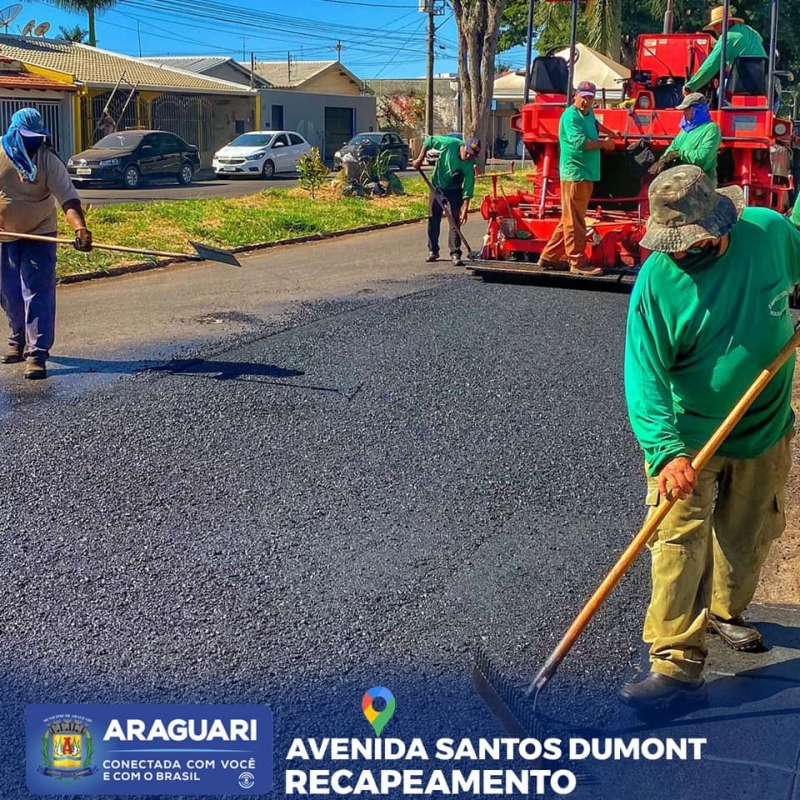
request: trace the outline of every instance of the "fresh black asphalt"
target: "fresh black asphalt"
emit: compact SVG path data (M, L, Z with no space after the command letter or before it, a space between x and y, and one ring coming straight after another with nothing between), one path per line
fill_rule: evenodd
M8 397L0 422L0 450L5 478L0 513L4 532L0 728L0 796L14 800L29 796L24 786L24 704L50 702L190 702L266 703L276 715L275 792L280 797L285 754L292 736L369 736L360 697L372 685L388 686L397 698L397 711L385 734L398 737L495 737L503 734L470 686L471 653L479 646L514 680L530 679L643 520L642 462L627 422L622 387L626 294L498 283L457 275L429 279L396 299L356 296L300 307L287 322L225 343L134 366L80 394ZM640 559L600 612L539 701L558 736L571 726L611 726L619 719L615 690L639 666L641 622L647 597L647 559ZM663 786L642 800L671 796Z

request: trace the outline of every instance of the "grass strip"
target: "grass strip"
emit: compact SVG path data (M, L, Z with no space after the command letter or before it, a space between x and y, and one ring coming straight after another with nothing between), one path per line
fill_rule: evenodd
M303 189L267 189L244 197L152 202L91 207L87 215L87 222L97 242L156 250L193 253L189 239L225 248L233 248L304 236L352 230L371 225L426 218L428 202L427 190L421 178L408 178L403 180L406 195L382 197L342 197L339 185L334 183L318 191L315 200ZM85 254L61 245L58 254L58 277L83 273L103 273L115 268L146 261L149 257L98 250ZM506 192L529 186L524 176L507 174L500 177ZM488 179L477 182L473 210L477 211L481 197L491 188ZM61 218L59 235L70 237L71 233Z

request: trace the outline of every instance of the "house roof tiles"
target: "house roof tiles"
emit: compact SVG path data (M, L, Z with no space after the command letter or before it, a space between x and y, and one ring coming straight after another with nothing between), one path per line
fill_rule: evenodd
M266 62L258 60L255 64L255 73L270 83L273 88L280 89L294 88L300 86L316 76L332 69L337 68L357 85L361 86L363 81L339 62L334 60L328 61L292 61L290 66L287 61Z
M94 87L114 87L124 72L124 80L132 84L138 83L139 90L169 90L183 93L250 94L254 91L240 84L200 75L196 73L165 66L159 66L137 59L86 45L58 40L8 35L0 35L0 55L34 66L72 75L77 82Z

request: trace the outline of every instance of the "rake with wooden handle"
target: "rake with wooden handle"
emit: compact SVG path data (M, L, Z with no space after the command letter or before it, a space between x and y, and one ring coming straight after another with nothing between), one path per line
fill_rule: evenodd
M161 251L98 243L92 243L93 249L147 255L168 258L178 258L192 260L210 260L237 266L242 266L235 255L225 250L208 245L190 241L196 252L192 254ZM73 245L74 239L50 237L33 234L26 234L9 231L0 230L0 236L7 236L22 239L68 245Z
M576 641L632 563L677 501L674 496L666 502L659 504L656 511L650 516L577 616L524 693L523 703L534 697L532 709L521 705L508 695L510 683L489 661L485 654L478 653L473 674L473 683L493 714L509 732L519 735L520 731L535 726L535 711L538 694L548 683ZM757 377L691 462L693 468L697 473L704 468L762 391L800 345L800 322L793 334L775 358Z

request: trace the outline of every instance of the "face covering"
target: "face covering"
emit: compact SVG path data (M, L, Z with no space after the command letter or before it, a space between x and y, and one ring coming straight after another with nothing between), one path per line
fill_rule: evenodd
M34 154L40 147L44 141L43 137L36 136L32 137L21 135L25 150L30 155Z
M696 271L704 268L712 264L719 256L722 239L716 244L710 242L702 246L693 247L688 249L685 256L679 259L672 256L673 260L677 266L686 271Z
M694 114L690 123L685 117L681 120L680 126L684 131L689 132L704 124L711 122L710 111L708 105L704 104L693 104Z
M32 161L29 155L21 133L22 129L39 131L44 129L40 113L34 108L24 108L17 111L12 115L9 127L1 141L4 152L13 163L23 181L34 183L37 175L37 167Z

